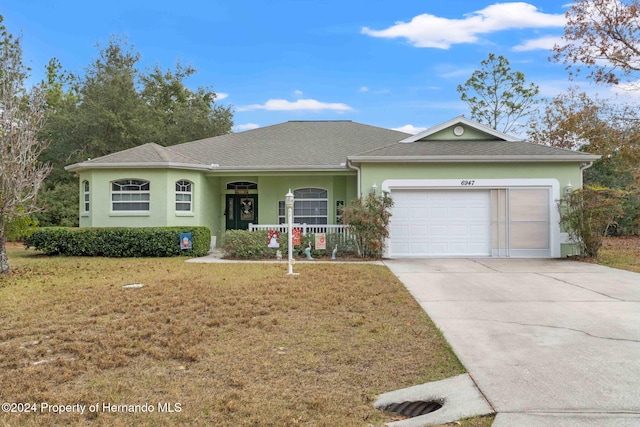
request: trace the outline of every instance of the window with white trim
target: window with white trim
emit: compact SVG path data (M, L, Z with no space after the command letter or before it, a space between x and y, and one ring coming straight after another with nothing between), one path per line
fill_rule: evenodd
M192 195L193 183L187 180L178 180L175 185L175 210L181 212L192 212Z
M327 190L316 188L301 188L293 191L294 197L293 222L301 224L328 224L328 194ZM278 219L281 224L286 223L286 210L285 201L279 201L278 208Z
M87 214L90 210L90 186L88 181L84 179L83 184L83 212Z
M112 207L112 211L124 212L139 211L149 211L150 203L150 185L149 181L133 179L128 179L111 182L111 195Z
M227 183L226 188L228 190L257 190L257 183L244 181L234 181L236 182L231 182Z

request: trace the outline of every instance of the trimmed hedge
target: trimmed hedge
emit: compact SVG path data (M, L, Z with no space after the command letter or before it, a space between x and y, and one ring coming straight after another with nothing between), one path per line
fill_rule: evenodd
M280 233L280 248L276 249L267 247L267 242L268 232L265 230L254 231L242 230L227 230L223 236L223 242L222 249L226 256L233 258L244 259L254 259L275 258L277 250L280 250L285 260L287 258L288 244L288 233ZM305 250L311 242L312 248L311 255L315 258L326 256L330 256L333 248L338 244L338 257L345 254L354 254L354 246L353 242L343 242L340 236L335 233L330 233L326 235L327 243L327 250L319 250L313 249L315 238L315 234L309 233L302 237L301 245L295 246L293 252L294 257L306 257Z
M48 227L40 228L24 240L25 247L32 247L49 255L85 256L124 257L158 257L183 256L204 256L209 252L211 236L210 230L206 227L177 227L148 227L136 228L132 227L94 228ZM192 249L180 250L180 233L192 233Z

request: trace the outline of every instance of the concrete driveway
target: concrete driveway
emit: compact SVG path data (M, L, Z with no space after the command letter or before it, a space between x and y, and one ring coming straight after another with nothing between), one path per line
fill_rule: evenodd
M497 413L493 426L640 426L640 274L566 260L538 259L397 259L384 262L404 284L440 329L480 389Z

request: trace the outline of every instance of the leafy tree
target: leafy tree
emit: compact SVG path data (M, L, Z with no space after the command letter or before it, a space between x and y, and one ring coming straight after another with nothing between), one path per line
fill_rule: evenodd
M568 92L559 95L546 103L540 114L529 121L527 132L529 138L538 143L567 149L582 150L601 155L605 158L614 156L617 164L633 171L638 169L640 158L640 116L637 106L626 104L618 104L611 101L590 97L571 88Z
M559 202L560 214L560 223L567 231L572 242L578 245L581 255L588 257L597 257L598 252L602 245L603 239L611 227L616 225L617 219L624 215L621 205L625 195L623 191L600 187L585 186L584 188L573 191L568 194Z
M175 70L168 70L164 72L157 66L149 73L140 77L143 87L141 94L142 98L150 108L154 124L154 142L165 146L198 139L209 136L218 135L229 133L233 125L233 114L230 107L223 107L215 104L216 94L211 88L200 87L195 92L185 87L184 80L195 73L195 69L177 64Z
M55 58L47 65L47 77L43 84L47 92L47 124L43 132L52 142L40 159L52 163L53 169L41 195L46 204L46 211L36 216L41 225L78 225L78 186L75 178L63 169L65 165L151 142L168 145L229 133L233 125L233 108L216 105L216 93L209 88L198 87L195 91L186 87L185 80L195 72L194 68L177 65L175 69L162 72L158 66L147 72L139 70L140 55L125 39L112 37L107 46L100 50L98 57L86 67L83 74L75 74L65 71Z
M6 232L6 241L22 241L29 236L38 229L38 225L36 221L29 216L21 216L10 222L7 227Z
M635 180L634 175L640 173L640 133L638 127L638 111L633 105L618 104L582 93L572 89L547 102L541 114L529 122L528 136L532 141L561 148L579 150L601 155L602 158L594 162L593 166L584 171L584 184L593 186L625 191L625 197L619 200L624 214L610 227L607 232L621 234L635 234L639 232L640 203L638 199L640 181Z
M9 34L0 17L0 273L5 274L11 272L5 244L9 225L18 223L20 218L27 217L37 209L36 198L39 188L49 171L49 167L38 162L38 157L47 144L38 137L45 118L46 93L39 88L26 89L25 84L29 71L22 61L22 53L21 40Z
M361 198L352 202L350 206L346 207L343 212L343 222L349 225L351 233L355 236L355 240L359 256L365 258L380 258L383 252L385 240L389 235L389 224L391 216L390 210L393 206L393 201L387 192L383 192L381 196L377 196L375 192L371 191L365 199Z
M57 59L52 58L46 66L46 78L40 83L46 93L46 109L47 119L40 136L51 142L40 156L40 160L51 165L52 169L41 192L47 192L62 184L70 184L74 181L73 176L64 170L64 166L76 159L74 150L72 146L76 138L77 128L75 124L77 119L78 93L73 76L63 70L61 65Z
M76 136L73 140L73 150L77 153L76 160L101 156L148 142L148 135L153 131L153 124L149 122L149 109L137 92L136 84L139 73L136 66L140 59L140 54L136 52L123 40L112 38L107 47L101 50L98 58L85 69L85 76L77 78L79 103L75 113L74 132Z
M580 72L583 66L591 70L588 76L598 83L611 84L618 84L624 79L631 82L639 80L636 72L640 71L640 28L638 24L640 17L640 4L638 0L575 0L566 13L567 20L563 37L564 43L554 46L553 60L564 63L572 76Z
M494 129L507 133L517 130L521 126L519 121L533 112L538 101L537 96L539 92L538 86L533 83L527 84L523 73L518 71L512 71L508 60L504 57L490 53L487 58L481 62L481 69L474 71L471 77L462 85L458 85L457 90L461 95L461 100L468 104L471 110L471 118Z
M61 182L50 188L45 188L39 195L39 204L43 207L41 211L37 212L33 215L34 219L39 225L46 226L53 224L57 226L68 227L77 227L79 223L78 212L78 205L79 191L77 182Z
M585 93L578 92L575 87L545 102L540 114L532 116L528 124L527 132L529 139L537 143L567 149L576 150L605 134L606 123L601 119L601 106L597 100L593 100Z

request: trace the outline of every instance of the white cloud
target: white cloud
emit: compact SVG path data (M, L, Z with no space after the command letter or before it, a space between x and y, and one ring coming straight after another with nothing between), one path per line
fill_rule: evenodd
M222 100L228 97L229 95L228 93L216 92L216 98L214 98L218 101Z
M563 43L562 37L558 36L548 36L535 39L528 40L521 44L513 47L513 51L522 52L522 51L543 50L550 50L557 44L559 45Z
M237 132L245 131L255 129L260 127L260 125L253 123L245 123L247 124L243 124L235 126L235 128Z
M396 128L392 128L392 130L394 130L411 134L417 134L427 129L426 127L417 127L413 125L409 124Z
M303 91L299 90L296 90L293 92L294 96L299 97L303 96Z
M360 93L368 93L376 95L384 94L388 94L391 93L391 90L387 88L377 89L372 89L366 86L362 86L359 90Z
M546 14L538 10L536 6L523 2L509 2L507 3L497 3L466 15L463 19L454 19L444 18L429 14L423 14L416 16L409 22L398 21L391 27L381 30L374 30L367 27L362 28L361 33L374 37L391 38L406 38L413 46L444 49L449 49L453 44L470 43L478 43L478 35L512 29L562 27L566 24L564 14Z
M291 111L310 110L314 111L329 110L340 112L348 111L352 111L353 108L343 103L328 103L322 102L312 99L300 99L293 102L281 99L272 99L262 104L253 104L236 108L239 111L265 110L270 111Z

